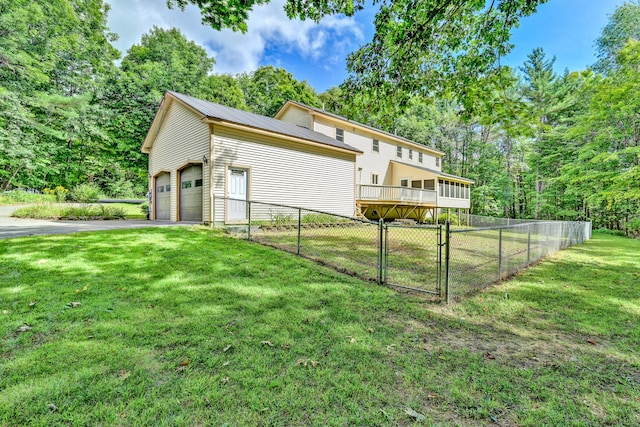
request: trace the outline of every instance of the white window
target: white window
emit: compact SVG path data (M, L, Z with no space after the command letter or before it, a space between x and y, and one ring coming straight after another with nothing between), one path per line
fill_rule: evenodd
M407 179L401 179L400 182L400 186L403 187L409 187L409 180Z
M413 159L413 150L411 149L409 149L409 156L408 156L410 160Z
M336 139L339 141L344 142L344 130L339 128L336 128Z
M378 183L378 175L376 174L372 174L371 177L371 182L373 185L377 185Z
M397 146L397 150L396 154L398 158L402 158L402 148L401 146Z
M436 167L439 167L440 165L440 158L438 157L437 156L435 160L436 164Z
M375 152L379 152L379 140L375 139L373 139L372 147L372 151Z
M424 153L420 152L418 154L418 161L419 163L423 163L423 154Z

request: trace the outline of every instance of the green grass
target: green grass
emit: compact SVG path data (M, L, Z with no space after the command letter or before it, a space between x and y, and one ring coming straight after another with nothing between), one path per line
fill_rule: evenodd
M0 248L0 425L415 425L595 425L640 425L640 242L601 234L587 243L556 254L516 278L450 307L348 277L296 256L197 227L193 228L131 230L2 240ZM426 417L418 423L408 409ZM17 332L25 323L32 329Z

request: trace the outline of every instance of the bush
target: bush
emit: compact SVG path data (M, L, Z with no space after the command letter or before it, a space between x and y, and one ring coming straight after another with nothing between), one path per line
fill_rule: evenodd
M46 188L43 190L44 194L55 197L55 200L59 203L63 203L65 200L69 191L69 190L62 186L56 186L54 189Z
M92 183L78 184L70 193L70 199L76 202L83 203L94 203L98 201L102 196L101 190L96 184Z
M149 206L149 202L145 202L140 205L140 210L141 208L142 213L148 216L150 212Z
M125 219L126 214L123 208L112 206L99 205L87 206L62 206L51 204L38 204L33 206L22 208L15 211L12 216L20 218L45 219L66 219L77 220L118 219Z

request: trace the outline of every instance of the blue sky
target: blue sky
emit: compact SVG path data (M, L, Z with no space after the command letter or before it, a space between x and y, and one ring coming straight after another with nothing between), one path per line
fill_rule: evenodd
M246 34L234 33L228 30L218 32L200 24L199 10L191 5L185 12L167 9L165 0L107 0L111 5L109 16L109 28L121 37L115 44L123 53L154 25L165 28L176 27L189 39L204 47L216 60L214 72L234 73L249 72L262 65L283 66L299 80L306 80L319 92L340 84L347 77L345 56L371 39L373 32L374 9L370 7L351 18L337 16L325 18L318 25L312 22L287 19L282 9L284 0L273 0L269 4L255 8L248 19L249 30ZM538 13L522 20L520 27L513 32L512 43L516 46L502 63L519 67L534 48L542 46L549 57L556 56L556 72L581 70L595 62L595 41L608 21L608 16L625 0L551 0L539 7Z

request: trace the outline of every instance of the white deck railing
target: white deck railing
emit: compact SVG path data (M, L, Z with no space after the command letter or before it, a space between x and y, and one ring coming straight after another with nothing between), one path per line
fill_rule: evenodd
M358 200L377 201L388 201L407 202L431 204L435 205L437 202L437 193L433 190L425 190L417 188L412 188L396 186L370 185L358 185Z

